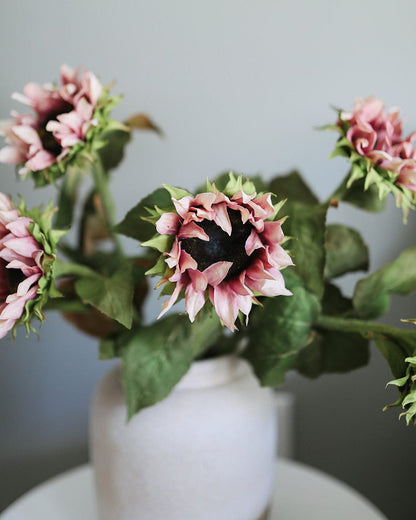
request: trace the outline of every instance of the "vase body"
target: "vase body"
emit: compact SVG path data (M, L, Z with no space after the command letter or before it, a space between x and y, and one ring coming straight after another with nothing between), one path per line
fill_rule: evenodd
M265 517L273 488L275 455L277 444L277 417L275 400L271 389L261 388L246 362L232 355L210 360L195 362L185 376L166 399L156 405L142 410L127 423L125 398L120 381L121 370L118 366L106 375L97 389L92 407L90 429L90 447L95 479L99 520L257 520Z

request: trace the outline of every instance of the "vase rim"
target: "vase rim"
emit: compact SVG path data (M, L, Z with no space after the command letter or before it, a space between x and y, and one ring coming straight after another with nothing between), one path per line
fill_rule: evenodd
M204 360L194 361L188 371L175 387L175 390L200 389L222 385L243 377L250 373L250 367L246 361L234 354L230 354Z

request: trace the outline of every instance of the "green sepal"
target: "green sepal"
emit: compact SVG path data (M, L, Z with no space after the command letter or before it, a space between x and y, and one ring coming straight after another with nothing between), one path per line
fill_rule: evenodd
M170 186L165 184L161 184L168 192L171 198L172 199L179 200L186 196L195 197L189 191L176 187Z
M170 235L164 235L156 234L150 239L140 244L144 247L149 247L157 250L162 253L165 252L170 251L174 240L174 236Z
M398 387L400 391L400 396L397 401L385 407L383 411L395 406L401 406L405 411L399 415L399 418L405 417L408 426L412 421L416 425L416 356L405 358L406 368L405 374L404 376L387 383L387 385L393 385Z

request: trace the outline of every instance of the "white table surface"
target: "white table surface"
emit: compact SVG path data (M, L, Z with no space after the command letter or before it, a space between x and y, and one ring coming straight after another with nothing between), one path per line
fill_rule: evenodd
M379 511L369 501L347 485L324 473L313 468L291 461L281 459L277 462L276 481L270 520L387 520L385 516ZM94 520L96 516L94 497L92 469L90 465L84 465L57 476L38 486L24 495L5 510L0 516L0 520Z

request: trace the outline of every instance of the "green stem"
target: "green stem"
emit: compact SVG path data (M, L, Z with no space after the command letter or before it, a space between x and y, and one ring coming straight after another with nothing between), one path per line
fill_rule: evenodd
M94 183L96 191L100 195L103 206L104 214L110 235L119 256L123 256L123 252L120 238L117 233L114 232L114 227L115 223L114 218L114 208L113 199L110 192L108 179L109 177L104 170L100 161L96 156L93 161L93 166L92 170Z
M397 333L398 329L385 324L356 319L347 319L333 316L321 315L315 323L319 327L330 330L346 332L354 332L367 335L366 336L371 338L374 334L379 334L393 336ZM402 334L406 334L408 332L413 335L415 331L405 331L400 329Z
M329 204L334 200L343 200L348 191L347 182L348 184L348 179L350 175L350 171L344 178L340 184L334 191L327 199L324 203Z

